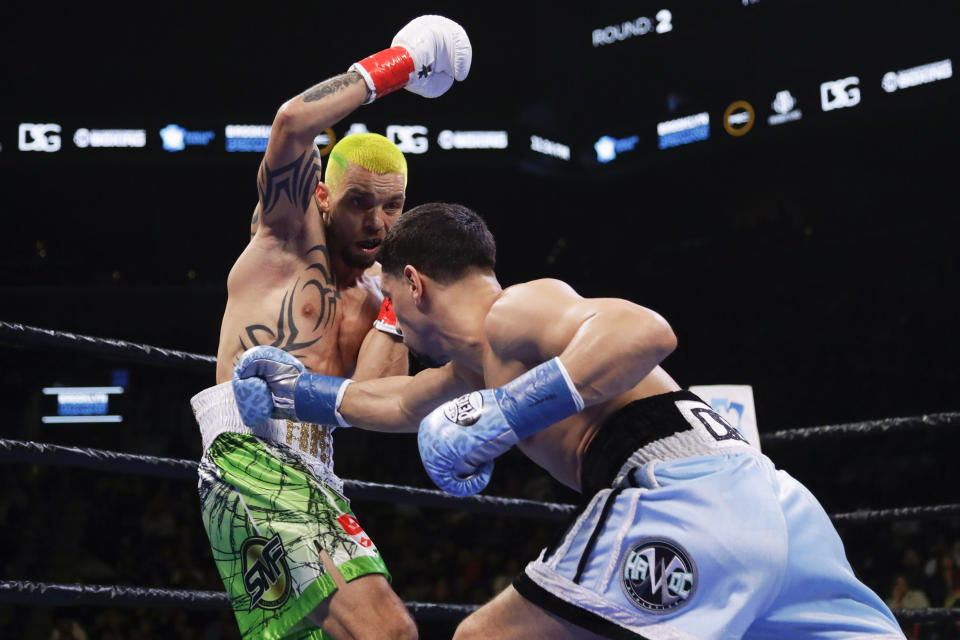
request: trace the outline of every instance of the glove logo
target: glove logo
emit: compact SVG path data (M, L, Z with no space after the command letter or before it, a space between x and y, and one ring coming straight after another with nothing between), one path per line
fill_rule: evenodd
M432 65L424 65L418 73L418 78L425 78L429 76L432 71Z
M472 425L478 421L482 414L483 400L482 395L478 392L472 392L447 403L444 409L444 415L450 421L462 426L468 426Z
M689 601L696 587L697 581L697 572L695 566L685 551L678 544L662 539L650 539L634 544L628 553L624 555L620 570L621 586L628 599L638 608L651 613L663 613L681 606Z

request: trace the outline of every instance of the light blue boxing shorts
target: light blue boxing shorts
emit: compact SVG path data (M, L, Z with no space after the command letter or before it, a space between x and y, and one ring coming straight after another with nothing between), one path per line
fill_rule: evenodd
M657 640L748 639L752 640L903 639L899 626L884 602L855 576L847 560L841 540L823 508L806 488L745 442L723 419L692 393L680 391L633 402L609 418L585 454L582 472L585 496L590 496L559 540L528 565L513 585L521 595L541 608L604 637ZM619 451L633 451L626 461Z

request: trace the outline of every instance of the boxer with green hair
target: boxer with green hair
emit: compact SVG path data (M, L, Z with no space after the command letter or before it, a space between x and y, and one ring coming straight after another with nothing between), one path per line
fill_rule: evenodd
M386 231L402 210L407 179L407 165L403 154L396 145L384 136L373 133L357 133L345 137L335 145L329 156L323 182L317 183L316 192L317 203L329 236L328 248L350 267L368 269L374 265L375 257ZM369 213L379 206L382 211L382 218Z
M338 185L349 164L354 164L378 174L396 173L403 174L405 186L408 178L406 159L397 146L386 137L375 133L356 133L342 139L336 143L329 155L324 177L324 181L330 191L335 193Z
M222 578L244 640L375 638L412 640L418 635L413 619L390 585L386 563L351 507L333 467L333 433L339 424L277 419L249 428L242 422L230 384L235 362L248 347L268 345L282 350L314 373L367 379L407 372L408 359L390 308L381 291L378 252L386 233L403 211L407 174L406 160L394 144L378 134L354 134L341 139L327 160L326 182L321 182L321 156L314 139L361 106L402 87L433 99L467 76L472 56L469 40L459 24L439 16L420 16L401 29L390 46L283 103L276 114L258 176L258 199L249 242L230 271L217 355L216 383L191 398L203 445L199 471L200 509L215 563Z

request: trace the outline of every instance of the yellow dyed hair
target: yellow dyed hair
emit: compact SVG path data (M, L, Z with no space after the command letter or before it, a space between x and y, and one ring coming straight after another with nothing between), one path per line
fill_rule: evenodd
M348 164L355 164L377 174L398 173L404 175L404 186L407 182L407 165L404 155L394 143L382 135L374 133L356 133L345 137L335 144L329 155L324 182L334 194Z

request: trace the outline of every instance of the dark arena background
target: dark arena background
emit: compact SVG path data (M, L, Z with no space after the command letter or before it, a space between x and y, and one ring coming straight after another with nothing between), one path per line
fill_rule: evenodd
M462 23L475 47L471 76L436 101L401 92L358 110L331 130L321 146L361 127L390 136L408 154L408 206L430 201L462 202L484 216L499 242L498 273L504 285L545 276L565 279L586 297L625 297L665 315L680 343L663 365L683 385L751 385L763 451L812 490L835 520L856 573L886 600L900 575L926 596L925 615L898 614L909 638L960 638L953 609L960 590L959 417L960 235L957 149L960 112L960 5L956 1L682 0L572 3L328 3L279 1L266 4L17 4L4 7L0 28L0 205L6 230L0 235L3 440L0 499L0 639L239 638L200 520L195 473L151 473L148 465L118 460L113 468L39 443L196 462L202 451L188 398L215 381L210 361L156 357L156 348L215 355L229 269L247 242L265 131L281 102L389 44L396 30L418 14L441 13ZM372 496L354 498L354 509L392 568L395 591L408 603L483 604L560 532L561 520ZM341 430L336 433L336 470L345 479L432 489L412 437ZM514 451L500 459L485 495L574 504L577 497ZM119 387L95 413L120 417L118 422L59 422L77 411L60 405L54 387ZM449 638L459 616L424 606L417 619L422 638ZM185 591L208 592L213 602L168 597ZM852 424L793 438L794 429ZM167 593L153 602L137 588Z

